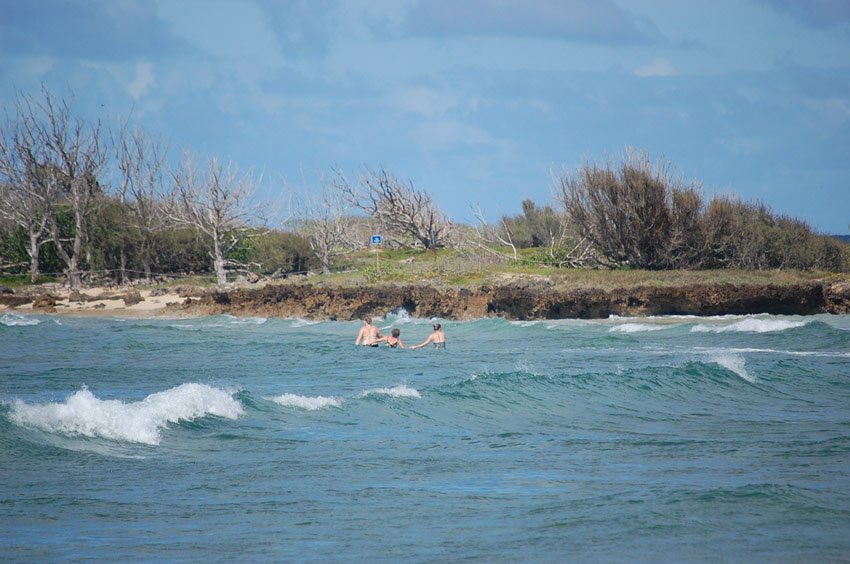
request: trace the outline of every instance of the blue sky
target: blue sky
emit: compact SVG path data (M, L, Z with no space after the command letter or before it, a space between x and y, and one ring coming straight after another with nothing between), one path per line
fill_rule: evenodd
M42 83L62 96L72 91L79 114L115 120L132 112L133 120L159 136L177 155L184 147L205 155L215 154L264 173L265 179L284 177L293 189L312 184L333 166L354 174L365 166L384 167L428 192L452 218L468 222L472 204L479 203L490 217L519 212L521 200L552 201L552 175L586 161L616 160L630 146L669 160L685 178L702 181L707 194L733 191L748 200L762 199L776 211L804 219L822 233L847 233L850 220L850 3L845 0L240 0L0 0L0 102L8 111L17 92L36 93Z

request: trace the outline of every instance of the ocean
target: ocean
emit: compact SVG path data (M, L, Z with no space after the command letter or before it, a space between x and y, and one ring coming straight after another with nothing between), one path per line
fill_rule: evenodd
M624 318L520 322L492 319L443 323L447 350L354 347L359 323L219 316L183 319L133 319L5 314L0 315L0 553L7 562L64 559L346 561L850 561L850 316L757 316ZM413 319L402 310L375 322L385 333L397 326L407 345L419 343L430 333L430 320Z

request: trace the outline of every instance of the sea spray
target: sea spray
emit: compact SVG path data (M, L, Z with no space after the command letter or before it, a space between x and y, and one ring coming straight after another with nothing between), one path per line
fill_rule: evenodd
M19 425L33 427L50 432L156 445L160 443L162 430L169 423L192 420L209 415L233 419L239 418L243 411L240 403L228 392L202 384L186 383L162 392L152 394L139 402L126 403L119 400L100 400L87 388L77 391L63 403L29 404L17 399L13 404L10 415L11 420Z

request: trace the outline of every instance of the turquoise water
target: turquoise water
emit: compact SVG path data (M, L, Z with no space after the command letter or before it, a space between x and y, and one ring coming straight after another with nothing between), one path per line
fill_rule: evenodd
M13 560L98 559L328 560L633 561L850 561L850 316L742 316L513 322L497 319L443 323L448 349L408 351L354 347L358 323L228 317L171 320L49 317L4 313L0 325L0 553ZM430 332L428 320L411 320L402 312L377 323L385 330L398 326L407 344L419 343Z

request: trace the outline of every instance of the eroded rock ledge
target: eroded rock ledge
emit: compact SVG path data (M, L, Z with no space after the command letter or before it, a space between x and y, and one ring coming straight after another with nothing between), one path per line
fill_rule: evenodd
M814 282L805 284L776 286L760 286L724 284L671 287L642 287L607 291L596 289L556 289L545 284L525 283L513 285L466 288L417 285L390 285L374 287L322 287L307 285L268 286L255 289L239 289L226 292L212 291L170 308L197 315L224 314L340 320L359 319L366 315L382 315L402 307L412 316L426 318L467 319L494 316L520 320L532 319L605 318L611 315L630 316L665 315L788 314L850 313L850 282Z

